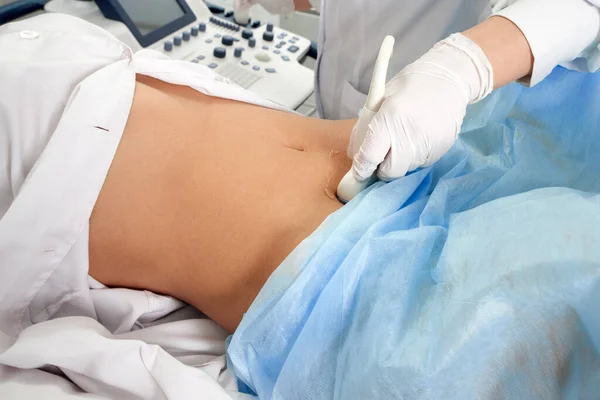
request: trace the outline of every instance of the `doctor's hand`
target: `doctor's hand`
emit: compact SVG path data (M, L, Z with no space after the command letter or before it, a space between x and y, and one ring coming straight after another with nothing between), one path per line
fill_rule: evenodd
M281 15L289 14L296 10L307 10L314 6L315 8L320 9L320 0L234 0L234 4L233 7L236 14L240 12L246 14L253 5L260 5L272 14Z
M367 179L377 170L377 176L384 181L402 177L407 173L420 167L429 166L440 159L452 146L459 134L467 106L483 98L492 91L494 82L491 63L478 45L462 34L455 34L435 45L428 53L412 64L407 66L386 85L385 99L379 111L371 121L363 144L355 142L356 126L351 138L348 154L353 160L353 172L356 179L360 181Z

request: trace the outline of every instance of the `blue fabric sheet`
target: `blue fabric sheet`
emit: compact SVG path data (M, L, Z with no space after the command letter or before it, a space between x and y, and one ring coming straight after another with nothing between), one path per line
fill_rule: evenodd
M388 184L378 183L332 215L284 261L267 282L230 341L227 355L239 380L262 399L499 399L591 399L600 397L600 179L600 74L584 74L558 69L543 83L531 89L512 84L470 109L459 141L440 163Z

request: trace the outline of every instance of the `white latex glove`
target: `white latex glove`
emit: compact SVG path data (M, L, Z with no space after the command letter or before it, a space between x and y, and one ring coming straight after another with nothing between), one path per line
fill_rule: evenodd
M420 59L406 67L387 84L385 99L380 109L371 122L363 144L354 142L355 130L352 135L348 151L349 158L353 158L353 173L358 182L368 179L378 167L377 176L384 181L402 177L407 173L420 167L428 166L439 160L452 146L459 133L468 104L481 100L493 90L493 74L491 64L478 45L462 34L454 34L436 45Z
M259 4L269 12L273 14L279 15L283 15L292 13L295 9L294 2L293 0L234 0L234 13L244 13L248 11L253 5Z

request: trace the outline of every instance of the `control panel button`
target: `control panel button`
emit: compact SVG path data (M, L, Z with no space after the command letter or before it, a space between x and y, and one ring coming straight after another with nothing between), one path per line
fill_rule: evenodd
M234 41L234 38L230 36L226 35L222 37L221 43L226 46L229 46L233 45Z
M214 63L212 63L208 65L209 68L214 69L218 67L218 64Z
M217 33L213 36L216 38L220 38L223 36L221 34Z
M273 32L274 26L272 23L268 23L266 27L266 31L269 32Z
M206 30L206 24L204 23L200 23L198 26L199 31L201 32L205 32Z
M288 56L284 55L282 57L283 61L287 61L286 62L290 61L290 58Z
M252 22L251 27L253 28L257 28L261 26L261 22L260 20L256 20Z
M285 41L281 41L279 44L283 46L287 44L287 42Z
M278 51L277 49L272 52L275 54L280 54L281 53L279 49Z
M248 46L252 48L254 48L256 44L256 39L254 38L250 38L248 41Z
M205 56L203 55L199 55L195 58L198 60L204 60L205 58Z
M173 38L173 42L175 46L180 46L182 42L182 41L181 37L177 36Z
M219 47L215 47L214 52L213 50L213 55L218 58L225 58L227 53L225 48Z
M274 40L274 36L273 32L272 32L267 31L263 33L263 40L267 41L268 42L272 42Z
M234 51L234 56L238 58L241 57L244 49L242 48L236 48Z
M263 45L262 48L264 50L269 50L269 47L265 45Z
M272 68L267 68L264 70L268 73L276 73L276 69Z
M296 41L300 40L299 37L293 36L292 39Z
M210 39L206 39L205 42L206 43L210 44L211 42L212 44L213 40L209 38Z
M249 65L249 62L245 60L240 62L242 63L240 64L245 65Z
M199 29L196 27L192 27L191 30L191 35L195 37L198 36L199 32Z
M278 44L275 46L277 49L281 49L283 45L282 44Z
M296 53L299 49L297 46L293 45L291 46L287 49L287 50L292 53Z
M253 36L253 32L252 31L248 29L244 29L241 34L242 38L247 39L251 38Z
M163 46L164 50L165 51L169 52L172 51L173 45L170 41L165 41Z
M259 71L260 69L260 67L258 66L253 66L252 69L256 71Z
M199 60L195 59L194 59L191 60L192 63L197 63L195 64L199 63Z
M256 54L255 57L258 61L265 62L267 62L271 60L270 54L263 52Z
M182 37L184 41L189 41L190 39L190 33L188 32L183 32Z

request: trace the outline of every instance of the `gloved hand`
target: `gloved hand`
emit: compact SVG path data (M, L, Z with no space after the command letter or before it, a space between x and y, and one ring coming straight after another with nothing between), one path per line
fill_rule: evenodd
M377 176L384 181L402 177L407 173L420 167L429 166L440 159L452 146L458 135L468 105L482 99L492 91L494 79L491 64L479 46L462 34L454 34L436 45L420 59L406 67L387 84L385 99L380 109L371 122L363 144L355 142L353 132L348 151L349 158L353 158L353 174L358 181L365 181L378 168Z
M258 4L265 8L269 12L273 14L281 15L288 14L293 12L295 8L293 0L234 0L234 13L242 12L246 12L254 5Z

